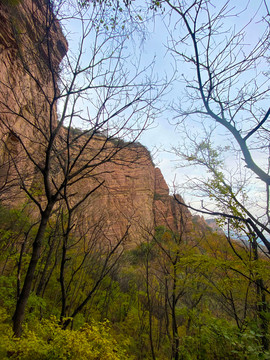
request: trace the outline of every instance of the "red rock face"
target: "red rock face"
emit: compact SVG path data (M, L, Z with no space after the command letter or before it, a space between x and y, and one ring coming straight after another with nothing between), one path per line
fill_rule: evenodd
M103 167L98 169L103 173L98 176L98 181L104 181L104 185L95 192L84 204L81 213L89 224L93 222L99 223L105 236L115 241L123 236L128 226L130 226L128 239L126 243L127 246L133 246L143 241L153 233L156 226L164 226L175 232L191 230L192 222L192 217L189 211L185 207L178 204L174 197L169 195L169 189L159 168L155 168L151 160L150 153L142 146L134 148L127 148L122 151L117 162L106 163ZM83 188L86 190L95 185L93 180L87 179ZM177 195L180 201L183 201L181 197Z
M19 204L25 197L20 188L20 181L32 184L35 173L35 163L40 163L44 149L43 145L46 141L46 134L49 130L50 125L57 126L56 106L50 104L50 100L53 96L56 88L53 79L53 73L57 81L57 73L60 62L67 50L67 42L62 33L58 21L47 13L49 1L41 0L26 0L18 2L17 6L5 5L0 3L0 127L0 193L6 192L5 199L12 198L12 204ZM51 23L49 36L44 36L49 22ZM29 157L23 150L23 146L29 150ZM50 51L52 53L50 65L48 60ZM20 179L18 173L23 174ZM29 161L30 156L33 161Z
M160 196L168 196L169 194L169 190L168 185L167 185L163 176L160 169L159 168L155 168L155 193Z
M104 182L102 186L90 196L84 204L82 212L86 222L90 225L91 222L99 223L103 235L116 241L122 237L129 227L129 235L127 241L127 245L137 243L144 240L145 237L152 233L154 225L153 206L155 175L155 170L149 152L142 146L131 147L122 150L113 161L104 164L96 169L97 177L93 177L85 180L85 184L82 188L87 191L97 183Z
M192 222L192 217L189 211L183 206L179 205L173 196L169 195L169 189L159 168L155 168L155 182L154 205L154 220L155 226L163 225L164 226L175 232L186 231L191 230ZM183 202L183 200L180 195L176 195L176 198Z
M50 108L44 99L44 91L49 100L55 90L49 70L50 65L57 71L61 60L67 50L67 43L56 20L54 20L50 39L50 46L53 51L52 64L49 64L46 44L41 40L46 26L46 0L24 0L16 8L6 7L0 3L0 135L1 139L0 150L0 179L1 199L15 206L26 201L26 196L20 189L20 181L36 186L35 191L40 191L40 202L44 197L44 189L38 185L42 181L37 174L36 165L44 162L46 146L46 134L50 133L50 126L57 126L56 107ZM94 160L102 163L89 174L68 188L72 204L76 203L99 184L103 184L82 204L77 213L75 222L78 229L82 227L97 230L102 237L115 241L123 236L129 228L126 246L132 246L150 236L154 231L155 226L163 225L174 231L182 231L191 220L191 215L186 209L178 205L174 198L169 195L169 189L160 170L154 166L149 153L143 146L136 144L126 144L111 161L103 163L102 158L118 147L117 143L107 141L103 152ZM104 144L105 138L101 136L95 136L88 145L81 160L82 162L95 155ZM17 24L24 32L23 43L15 37L12 25ZM31 65L28 70L19 59L20 50ZM66 130L62 129L57 145L67 151L60 139L66 139ZM55 171L53 182L57 185L61 180L60 171ZM80 148L80 140L73 146L72 157ZM22 148L22 143L26 146L33 161L29 160ZM15 185L10 188L7 184Z

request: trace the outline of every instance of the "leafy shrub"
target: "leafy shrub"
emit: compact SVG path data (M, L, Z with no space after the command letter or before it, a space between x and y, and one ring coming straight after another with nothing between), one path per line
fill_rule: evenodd
M16 277L12 275L8 276L1 275L0 278L0 306L2 306L7 309L11 312L14 311L15 307L16 289Z
M80 330L63 330L56 320L56 318L51 319L38 322L36 321L33 328L25 327L21 338L13 338L11 327L3 322L0 326L0 331L3 334L0 339L0 355L1 359L40 360L95 360L116 360L127 359L126 351L115 341L110 332L110 328L108 322L100 323L95 321L90 325L84 325ZM3 310L0 314L2 321L7 319L6 314Z
M200 318L197 324L194 324L190 335L182 336L180 350L182 360L225 360L229 359L240 360L270 360L270 353L263 351L260 340L261 336L258 331L254 331L248 328L244 332L240 332L237 328L226 321L211 317L204 314L206 322L203 324L199 324Z

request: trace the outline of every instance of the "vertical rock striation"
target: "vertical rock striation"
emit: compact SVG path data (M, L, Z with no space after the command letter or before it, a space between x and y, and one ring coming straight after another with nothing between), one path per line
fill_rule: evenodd
M66 40L62 33L59 23L50 8L52 2L45 0L23 0L15 3L7 1L0 3L0 187L2 198L5 191L7 199L11 197L12 190L12 203L20 203L24 196L20 189L21 181L32 183L36 164L40 163L46 135L50 130L50 123L57 127L57 118L56 105L49 101L54 97L56 88L55 83L58 75L60 63L68 48ZM29 156L27 156L23 148L29 150ZM31 156L32 161L28 161Z
M60 26L53 13L48 17L50 2L45 0L24 0L13 6L0 4L0 164L0 180L1 200L12 199L9 204L19 204L25 201L25 195L20 189L20 180L32 184L35 179L35 168L45 159L40 154L45 153L46 134L50 134L57 125L57 114L55 102L52 109L50 99L54 97L57 89L55 85L59 70L59 65L68 48L67 42L62 33ZM103 163L95 169L90 178L84 178L69 188L75 202L99 183L103 185L84 202L77 215L77 226L81 223L90 228L96 223L105 238L115 241L122 237L129 227L129 239L132 244L142 241L154 231L155 226L163 225L174 231L181 231L184 223L191 222L191 215L187 210L178 205L174 198L169 195L169 189L160 170L154 166L149 151L140 144L124 144L112 161ZM101 135L94 136L87 151L90 157L101 148L106 140L107 151L114 147L120 146L118 142L108 141ZM28 149L30 156L25 156L26 151L21 152L21 145ZM50 28L50 35L46 37L48 25ZM54 182L58 182L55 174ZM62 128L63 136L66 130Z
M179 205L173 196L169 195L169 189L159 168L155 168L155 181L154 204L153 208L154 216L154 220L155 226L164 226L175 232L186 231L190 229L192 225L192 217L189 211L184 207ZM184 201L179 195L175 196L182 202Z

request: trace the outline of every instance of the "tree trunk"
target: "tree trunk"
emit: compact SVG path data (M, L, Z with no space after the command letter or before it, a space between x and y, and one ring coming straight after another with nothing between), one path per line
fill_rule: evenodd
M67 248L66 245L66 241L65 236L63 240L62 253L61 263L60 272L60 276L61 294L61 313L60 318L62 323L64 317L66 316L66 296L65 281L64 276L66 257L66 252Z
M51 243L49 241L49 247L50 247L47 255L45 265L40 277L40 279L37 287L36 294L38 297L41 294L44 288L44 286L48 277L48 270L51 260L54 248L53 243L53 239ZM51 240L53 238L52 236Z
M149 283L150 279L149 278L149 249L148 251L146 261L146 287L147 295L148 309L148 313L149 331L149 337L151 350L152 358L154 360L156 360L154 345L153 338L152 319L152 315L153 309L151 299L150 300Z
M25 234L25 237L23 242L21 246L20 254L18 263L17 274L17 299L18 299L20 295L21 283L21 276L22 260L25 248L28 235L29 234Z
M264 284L263 279L260 278L256 280L257 292L257 310L258 316L260 320L260 328L262 332L262 339L261 337L262 344L264 351L268 351L269 349L268 330L269 326L268 321L266 314L268 309L267 308L266 298L264 288ZM253 240L251 244L252 244L253 253L254 259L256 262L259 258L257 241Z
M177 250L177 255L175 260L173 264L173 282L172 301L172 331L173 335L172 352L172 356L174 360L179 360L179 339L177 323L176 312L176 308L177 302L176 293L177 273L176 267L178 259L178 252Z
M22 330L22 323L24 319L27 302L30 295L36 267L39 259L43 240L46 228L54 203L49 203L41 215L41 219L38 231L34 240L32 248L33 249L31 259L30 261L22 290L17 301L16 308L13 318L13 329L15 337L20 337Z
M267 306L265 293L263 289L264 287L263 281L262 279L258 279L256 283L257 283L257 289L258 299L257 310L260 321L260 328L262 333L262 337L261 339L264 352L269 350L268 329L269 328L268 324L268 320L267 316L268 308Z

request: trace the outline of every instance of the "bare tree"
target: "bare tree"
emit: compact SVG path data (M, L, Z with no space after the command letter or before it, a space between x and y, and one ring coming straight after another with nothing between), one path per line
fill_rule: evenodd
M247 20L249 2L235 6L230 0L217 4L209 0L179 1L166 0L161 3L168 12L172 27L168 47L186 70L180 79L186 83L185 93L178 104L174 104L176 124L186 132L186 146L175 149L176 153L189 164L202 166L208 171L207 179L197 178L188 183L202 196L215 201L216 210L203 207L202 212L230 219L230 225L236 231L247 232L257 244L270 252L270 227L269 206L270 202L269 131L270 108L268 103L269 97L269 72L265 71L269 58L269 41L270 37L269 16L269 8L263 0ZM264 335L262 344L266 350L270 347ZM254 188L250 199L248 193L251 182ZM191 123L196 130L192 134ZM256 33L255 41L251 38Z
M229 0L217 7L209 1L195 1L191 4L178 1L165 1L176 20L175 25L179 31L178 35L175 28L171 34L170 47L176 57L180 58L191 68L190 75L182 75L186 83L186 97L174 108L177 112L178 125L184 121L189 135L189 150L177 152L193 164L205 166L212 176L212 181L203 183L201 188L207 189L208 194L212 196L234 215L241 215L244 221L249 221L253 230L270 251L270 244L267 238L270 234L269 225L269 188L270 182L268 149L269 151L269 120L270 110L267 106L267 100L269 95L268 74L263 71L268 59L268 50L270 29L267 20L267 11L263 12L265 16L260 23L260 35L256 43L252 45L245 43L248 26L253 24L253 17L247 24L237 27L232 25L231 21L237 22L241 15L240 11L235 10ZM260 217L256 215L243 199L244 183L241 178L245 173L244 168L251 176L264 184L266 191L263 195L265 200L264 215L260 208ZM229 178L223 171L224 164L219 157L221 151L229 151L228 147L224 149L211 145L212 133L223 130L231 142L226 144L241 158L240 163L235 175L231 173ZM186 119L195 119L202 122L207 134L200 137L190 134ZM184 108L185 99L189 104ZM257 203L257 208L262 205Z
M145 75L145 68L141 68L135 58L130 61L126 43L132 30L121 22L120 15L112 14L115 10L103 4L83 7L79 4L61 1L29 0L14 7L1 5L0 12L6 19L9 36L6 40L0 91L1 121L1 133L4 144L11 135L14 139L12 149L13 153L9 152L12 172L17 184L17 195L23 200L27 196L38 211L39 227L32 246L31 258L19 297L13 319L15 336L20 336L26 306L32 287L48 222L59 202L67 196L71 198L72 207L77 208L88 199L94 191L102 186L103 182L99 180L100 166L112 161L130 142L134 142L151 121L155 111L154 102L164 89L163 85L154 89L149 77ZM76 46L71 41L71 49L67 54L67 43L62 33L58 18L65 27L69 21L79 30L76 36L78 41ZM16 64L16 71L12 70L10 59ZM121 136L126 142L118 141ZM80 131L73 129L80 126Z
M62 247L59 280L61 287L61 321L64 327L68 326L70 319L66 320L68 308L68 315L73 318L80 312L81 312L97 292L105 277L110 274L119 261L124 250L124 244L128 237L129 225L126 229L125 233L120 238L116 239L107 235L107 226L106 217L102 216L98 219L89 223L83 214L78 215L76 212L78 203L72 206L70 204L71 198L67 196L64 198L65 208L61 209L62 239ZM84 289L83 298L77 294ZM89 280L90 276L92 280L89 289Z

